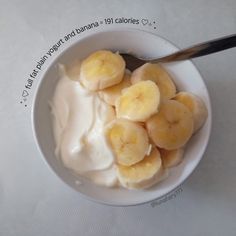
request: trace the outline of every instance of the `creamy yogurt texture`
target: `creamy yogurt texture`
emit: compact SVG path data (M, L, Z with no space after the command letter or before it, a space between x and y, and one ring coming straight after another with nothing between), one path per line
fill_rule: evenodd
M108 186L114 186L117 182L114 160L114 156L105 139L104 134L104 125L109 122L114 114L113 108L104 103L96 94L84 89L78 81L71 80L65 70L64 66L60 65L60 78L55 90L53 98L50 104L52 111L54 136L56 144L55 154L60 158L66 167L83 176L88 178L97 184Z

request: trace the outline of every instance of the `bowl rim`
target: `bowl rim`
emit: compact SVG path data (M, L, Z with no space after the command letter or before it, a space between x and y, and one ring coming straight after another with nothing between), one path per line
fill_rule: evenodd
M176 191L176 189L183 185L185 182L196 169L203 157L209 142L210 137L212 129L212 106L210 97L208 89L204 80L199 70L193 62L192 60L187 60L193 67L199 76L203 84L206 89L206 96L209 103L208 112L208 131L206 137L206 141L200 152L199 157L196 163L194 168L185 176L181 182L173 184L171 190L170 190L155 198L147 200L131 203L132 202L124 203L115 203L102 200L89 196L83 193L76 189L64 179L56 172L54 168L49 162L45 156L42 150L41 144L38 140L38 136L35 125L36 115L36 109L35 109L38 98L38 92L41 86L45 76L55 61L68 50L77 44L82 40L86 40L86 38L93 37L97 35L109 32L133 32L137 31L152 35L166 41L169 45L173 46L174 50L181 49L170 41L164 37L149 31L141 29L132 28L128 28L113 27L115 28L104 30L100 30L93 32L89 32L79 38L71 43L66 47L57 55L51 60L44 71L41 75L36 86L34 91L34 95L32 100L31 113L31 123L33 135L34 142L44 162L48 167L60 180L62 182L67 186L68 186L76 192L85 199L93 202L109 206L121 207L136 206L145 204L150 203L154 201L158 201L172 192Z

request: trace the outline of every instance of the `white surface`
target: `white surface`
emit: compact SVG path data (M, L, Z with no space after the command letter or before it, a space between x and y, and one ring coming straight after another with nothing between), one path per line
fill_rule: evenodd
M172 1L168 0L130 1L81 1L21 1L13 0L11 1L1 1L0 16L0 33L1 37L0 52L0 92L1 96L0 103L0 209L0 235L51 235L152 235L235 235L236 229L235 219L236 215L236 160L235 156L236 150L235 140L236 136L236 105L236 69L235 65L236 49L232 49L224 52L194 60L196 64L204 77L210 92L213 108L213 129L211 139L206 153L198 168L183 186L183 192L174 199L153 208L149 204L141 206L124 208L117 208L99 205L80 198L76 192L67 187L46 167L35 146L30 128L30 104L26 109L19 103L22 90L26 79L40 56L63 35L76 27L81 26L97 18L121 16L155 19L158 27L157 33L167 38L178 46L183 47L218 36L235 33L236 29L236 0L208 0L190 1L186 0Z

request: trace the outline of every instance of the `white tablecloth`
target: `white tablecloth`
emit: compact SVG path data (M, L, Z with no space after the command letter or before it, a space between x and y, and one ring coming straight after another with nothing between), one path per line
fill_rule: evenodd
M193 235L225 235L230 236L236 235L236 97L236 48L202 58L193 60L203 76L208 87L212 101L213 111L213 128L209 145L202 161L196 170L177 193L172 193L168 201L156 202L134 207L120 208L100 205L81 198L79 194L68 187L51 172L42 159L33 140L30 121L31 101L33 94L33 87L26 103L22 99L21 94L25 83L30 73L42 55L56 42L64 35L73 29L107 17L119 18L120 17L142 19L148 19L152 26L144 25L136 26L156 33L168 39L181 48L206 40L236 32L236 0L200 0L196 1L182 0L175 1L167 0L145 0L95 1L71 0L65 1L1 0L0 15L0 146L0 236L7 236L41 236L94 235L98 236L109 235L161 235L165 236L176 235L186 236ZM124 24L119 27L134 27Z

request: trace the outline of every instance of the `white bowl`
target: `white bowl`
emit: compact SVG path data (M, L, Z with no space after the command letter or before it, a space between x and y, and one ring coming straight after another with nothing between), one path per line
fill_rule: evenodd
M33 129L37 144L46 161L55 173L67 184L89 199L102 203L111 205L122 206L134 205L144 203L162 197L177 187L191 174L198 164L202 157L206 148L209 138L211 127L211 108L210 101L207 89L201 76L196 68L191 61L187 61L169 64L165 66L173 78L178 90L182 90L192 92L200 96L204 101L208 109L209 115L204 127L192 137L185 150L185 154L183 162L175 168L171 169L169 177L162 182L147 190L129 190L122 188L110 188L98 186L81 177L74 174L71 171L64 167L60 160L58 160L54 154L55 146L52 128L52 124L50 111L48 103L51 99L58 79L58 74L57 67L58 63L69 64L76 59L82 59L92 52L101 49L110 49L114 51L131 52L144 57L149 57L153 58L168 54L177 50L175 46L166 40L153 34L138 30L113 30L115 31L98 32L80 39L68 48L55 59L48 68L39 84L34 102L32 116L32 121ZM78 180L81 184L78 185Z

